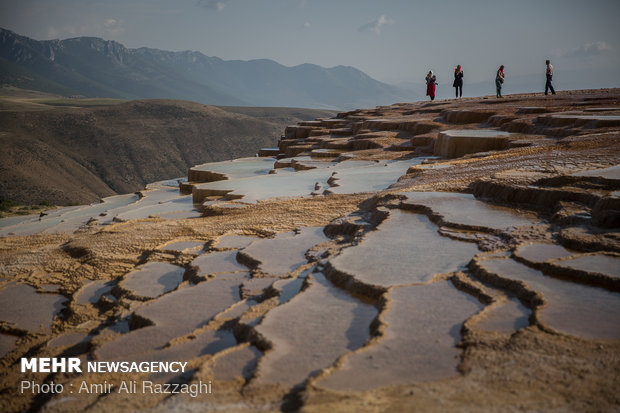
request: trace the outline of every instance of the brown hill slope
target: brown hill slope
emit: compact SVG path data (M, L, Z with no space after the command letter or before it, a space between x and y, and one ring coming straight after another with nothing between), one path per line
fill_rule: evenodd
M285 125L322 116L332 116L331 111L279 108L262 109L254 115L251 109L218 108L185 101L161 100L132 101L116 104L90 100L38 101L10 98L3 98L0 107L0 199L11 199L21 203L36 203L47 201L55 204L88 203L113 194L133 192L154 181L185 175L188 167L200 163L254 155L258 147L273 146Z

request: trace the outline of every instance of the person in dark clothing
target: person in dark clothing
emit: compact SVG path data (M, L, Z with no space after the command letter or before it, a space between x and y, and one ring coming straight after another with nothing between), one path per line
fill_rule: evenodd
M453 85L456 89L456 98L462 97L462 93L463 79L464 75L462 70L461 65L458 65L455 70L454 75L454 81Z
M552 86L553 71L553 67L550 62L550 60L546 60L546 78L545 91L545 95L549 95L548 94L549 89L553 95L555 95L555 91L553 85Z
M430 97L431 101L433 101L435 97L436 86L437 82L436 81L436 77L432 71L429 71L425 79L426 81L427 86L427 90L426 95Z

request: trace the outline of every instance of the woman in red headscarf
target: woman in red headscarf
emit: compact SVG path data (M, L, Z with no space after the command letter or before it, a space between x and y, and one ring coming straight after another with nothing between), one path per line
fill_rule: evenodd
M454 75L454 81L453 85L456 89L456 98L462 97L462 93L463 79L464 75L462 70L461 65L458 65L455 70Z
M504 82L505 75L504 74L504 67L502 64L497 71L495 83L496 83L496 95L499 99L500 98L502 97L501 93L502 85Z
M425 79L426 80L427 88L426 95L430 97L431 101L434 100L435 96L436 86L436 77L433 72L433 70L429 71Z

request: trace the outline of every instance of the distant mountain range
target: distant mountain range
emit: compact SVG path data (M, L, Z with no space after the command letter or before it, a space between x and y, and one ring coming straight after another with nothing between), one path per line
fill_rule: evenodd
M353 67L341 66L326 68L311 64L286 67L272 60L228 61L191 51L174 52L148 48L129 49L119 43L92 37L81 37L63 40L37 41L0 28L0 80L2 84L70 96L106 97L130 99L163 98L188 100L211 105L269 106L348 109L394 103L415 98L404 89L377 81Z

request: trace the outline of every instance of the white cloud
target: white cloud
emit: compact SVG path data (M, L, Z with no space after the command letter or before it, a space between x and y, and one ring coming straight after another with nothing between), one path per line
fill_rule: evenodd
M305 28L309 28L311 27L311 23L307 21L305 23L304 21L303 27Z
M608 51L612 50L612 47L607 43L603 41L596 41L598 42L586 43L579 47L564 52L562 55L566 57L589 57L601 54Z
M394 20L387 18L384 14L378 18L363 25L358 28L358 31L362 33L371 33L380 34L381 28L387 24L394 24Z
M225 8L228 1L229 0L198 0L198 4L207 8L220 12Z
M103 31L105 35L114 36L122 34L124 31L123 22L116 19L110 18L103 21Z

